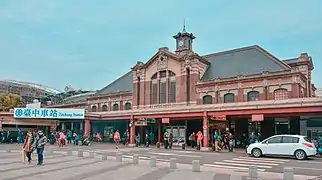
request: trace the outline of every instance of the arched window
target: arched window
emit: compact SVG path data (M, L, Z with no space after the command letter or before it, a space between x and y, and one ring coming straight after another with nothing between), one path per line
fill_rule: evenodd
M155 104L159 103L157 101L158 92L157 89L158 87L157 82L158 84L157 77L157 73L155 73L151 78L151 104Z
M105 112L103 111L107 111L107 105L104 104L102 107L102 111Z
M93 105L91 109L92 112L97 112L97 106L95 105Z
M287 89L281 88L277 89L274 91L274 99L277 100L283 100L288 99L288 93Z
M212 104L212 96L210 95L207 95L203 96L203 104Z
M119 106L116 102L114 105L113 103L113 111L118 111L119 110Z
M176 79L175 73L174 73L171 71L169 71L169 93L170 103L172 103L176 102L176 81L175 77Z
M224 96L224 103L234 103L235 99L235 95L232 93L226 93Z
M257 91L251 91L247 93L247 101L259 101L260 99L260 93Z
M166 84L167 78L166 80L167 72L168 71L161 71L160 74L160 91L159 98L160 96L160 101L159 103L161 104L166 103L167 96L166 94L167 88Z
M126 102L124 106L124 110L130 110L131 108L131 103L130 102Z

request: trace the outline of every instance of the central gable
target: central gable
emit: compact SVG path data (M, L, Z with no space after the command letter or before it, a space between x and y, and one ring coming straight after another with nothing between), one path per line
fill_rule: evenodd
M181 61L179 60L179 56L167 50L169 49L165 48L160 48L158 52L146 63L142 66L140 68L145 69L145 75L147 79L150 79L155 73L159 71L168 70L173 72L178 75L179 74L181 73Z
M259 46L251 46L247 47L218 53L202 56L210 62L210 64L208 67L201 80L205 81L217 78L222 78L235 77L239 75L249 75L262 73L263 71L274 72L290 69L290 66L277 59L277 58L270 54Z

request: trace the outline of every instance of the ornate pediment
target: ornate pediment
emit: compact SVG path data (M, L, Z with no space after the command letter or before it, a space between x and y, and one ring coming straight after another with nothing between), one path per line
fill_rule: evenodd
M158 57L157 58L157 70L166 70L168 67L168 58L166 54L164 53L160 53Z

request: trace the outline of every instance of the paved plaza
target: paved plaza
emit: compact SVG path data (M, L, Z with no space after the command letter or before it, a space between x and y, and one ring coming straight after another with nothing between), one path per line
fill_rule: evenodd
M21 163L21 155L19 149L12 149L10 153L2 149L0 155L0 180L32 180L36 179L57 180L81 180L79 179L90 180L112 179L119 180L170 180L176 179L195 180L241 180L246 179L248 172L248 167L244 165L242 169L234 168L227 168L224 163L214 164L205 164L201 165L201 172L192 172L192 164L176 162L176 168L170 168L169 163L170 159L162 158L154 154L157 159L156 167L150 167L150 156L140 156L139 164L133 164L133 155L125 155L128 153L138 154L146 151L151 152L151 149L143 149L139 148L123 149L118 150L114 149L103 151L96 150L95 156L91 157L89 152L92 150L84 148L83 157L78 157L78 151L69 149L60 149L49 147L45 153L45 158L44 165L40 166L36 166L37 160L36 154L33 155L33 161L30 165ZM262 167L258 167L258 173L261 180L283 180L283 174L279 173L266 172L264 166L270 166L264 159ZM295 178L299 180L314 179L314 176L306 176L296 175ZM117 162L115 155L111 152L122 153L122 162ZM107 160L102 159L102 154L107 155ZM247 159L240 157L236 157L242 160L247 161ZM270 164L279 164L272 160ZM72 155L68 155L68 151L72 151Z

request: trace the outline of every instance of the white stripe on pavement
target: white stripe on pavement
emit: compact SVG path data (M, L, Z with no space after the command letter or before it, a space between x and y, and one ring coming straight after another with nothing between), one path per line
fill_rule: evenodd
M271 160L267 160L253 159L248 159L238 158L234 158L231 160L245 161L256 162L260 162L275 163L285 163L285 161Z
M150 157L139 156L139 159L146 160L150 160ZM164 162L168 162L171 160L165 159L158 159L157 157L157 161ZM124 155L123 154L123 158L127 158L132 159L133 157L134 156Z
M214 164L225 165L240 166L248 167L251 165L243 163L242 165L240 162L235 163L233 162L224 161L226 162L214 162ZM261 168L272 168L272 166L266 166L260 165L256 165L256 167Z
M149 154L152 154L164 156L174 156L189 157L199 158L202 156L198 156L186 154L177 154L163 153L149 152Z
M226 166L219 165L209 164L203 164L203 166L210 167L219 168L230 169L243 170L247 170L250 168L240 167ZM262 169L258 169L256 170L264 172L266 170Z
M250 161L252 162L244 161L229 160L224 160L225 162L236 163L248 164L253 165L264 165L275 166L280 165L275 163L262 162L258 162Z
M256 159L265 161L265 160L269 161L271 160L274 161L272 160L276 161L287 162L291 160L276 159L270 158L259 158L251 157L247 157L239 156L241 157L237 157L243 159L248 159L246 160L251 159Z

